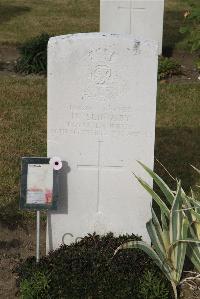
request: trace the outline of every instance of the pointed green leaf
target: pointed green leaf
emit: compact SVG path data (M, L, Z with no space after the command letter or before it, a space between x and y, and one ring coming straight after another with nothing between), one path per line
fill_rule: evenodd
M200 213L198 213L194 210L191 210L192 215L196 218L197 221L200 221Z
M149 168L139 161L137 161L149 174L162 191L169 203L172 204L174 199L174 197L173 193L166 183L154 172Z
M183 242L179 242L181 243L178 243L176 249L177 247L177 257L178 255L177 264L177 280L180 281L184 264L185 260L186 251L187 247L187 243ZM181 227L181 239L186 239L188 235L188 232L189 222L186 216L184 216L183 219Z
M172 207L170 213L170 224L169 222L170 228L170 242L171 244L177 240L181 238L181 226L180 228L182 212L180 209L181 207L180 205L182 201L181 196L181 185L179 181L177 188L177 190Z
M187 251L187 255L191 261L198 272L200 272L200 245L192 243L189 243L188 246Z
M200 209L200 202L197 201L193 199L190 199L190 201L193 205L194 207Z
M200 174L200 170L195 167L196 166L191 165L194 170Z
M166 217L164 213L163 214L161 210L161 220L162 224L163 236L163 240L166 252L167 251L168 251L170 244L169 230L169 226L168 226Z
M169 231L169 227L167 221L166 216L161 210L161 216L162 230L164 230Z
M177 187L177 189L175 197L170 213L169 226L170 244L175 244L178 239L179 241L182 237L181 232L182 226L183 214L181 210L182 199L181 196L181 184L182 183L178 182ZM177 268L179 256L180 252L179 254L178 246L174 246L176 247L171 247L168 253L168 258L171 259L173 265L176 270Z
M146 227L152 243L154 248L154 249L163 263L165 262L167 258L163 241L162 236L162 230L158 228L160 227L155 225L154 224L152 220L151 220L146 223Z
M162 234L162 228L155 212L153 208L151 208L152 216L153 223L158 231L159 231L160 234Z
M179 242L189 243L200 244L200 240L196 239L192 239L188 238L186 239L182 239L178 240L172 244L174 245Z
M159 206L160 208L163 212L164 213L169 217L170 212L167 206L155 191L153 190L151 186L150 186L144 181L140 178L136 176L135 176L140 183L147 191L149 193Z

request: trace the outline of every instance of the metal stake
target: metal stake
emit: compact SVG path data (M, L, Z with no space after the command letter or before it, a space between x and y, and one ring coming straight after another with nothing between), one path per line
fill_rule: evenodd
M40 212L41 211L37 210L37 217L36 232L36 263L38 263L40 259Z

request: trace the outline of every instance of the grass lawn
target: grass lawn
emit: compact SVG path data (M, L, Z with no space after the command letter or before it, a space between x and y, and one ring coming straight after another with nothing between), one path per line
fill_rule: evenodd
M200 169L200 106L199 102L200 84L196 83L185 84L160 84L158 91L157 112L156 133L155 156L169 171L173 176L181 179L183 185L188 192L191 186L197 185L196 183L200 184L200 176L192 169L191 164ZM154 169L170 183L171 181L164 171L156 164Z
M47 32L51 35L56 35L80 32L88 32L99 31L99 11L100 9L99 0L28 0L1 0L0 7L0 44L18 45L30 38L38 35L43 32ZM164 33L164 47L167 48L178 47L185 47L184 40L184 36L179 33L180 24L184 21L183 14L188 7L187 2L178 0L165 0Z
M183 16L186 6L185 2L178 0L180 1L172 0L169 0L165 1L165 13L164 18L163 39L163 47L169 49L169 50L176 47L181 41L183 39L183 35L179 33L180 24L183 22L184 18Z
M0 77L0 129L0 153L0 175L1 179L0 186L0 219L4 221L15 221L16 216L18 218L17 212L18 208L19 192L20 158L23 156L46 156L46 150L46 79L39 77L4 77Z
M11 77L4 76L0 78L0 120L0 150L1 154L0 159L0 175L1 179L0 188L0 218L5 220L9 217L15 217L18 205L19 193L20 157L25 156L46 156L46 78L34 76L20 77ZM192 83L190 84L160 84L158 92L156 139L155 154L156 158L164 164L174 176L182 178L183 184L188 190L189 185L193 185L197 182L198 176L193 171L190 164L200 168L200 109L199 100L200 88L199 84ZM156 165L156 170L163 175L163 170Z
M1 0L0 5L0 44L9 44L14 45L19 44L43 32L46 32L53 35L57 35L70 33L81 32L99 31L99 0L22 0Z
M165 51L175 49L182 50L188 50L188 39L187 35L181 34L179 33L180 26L183 26L185 22L184 13L191 8L188 3L190 1L184 0L166 0L165 3L164 27L163 30L163 43L164 53L165 55Z

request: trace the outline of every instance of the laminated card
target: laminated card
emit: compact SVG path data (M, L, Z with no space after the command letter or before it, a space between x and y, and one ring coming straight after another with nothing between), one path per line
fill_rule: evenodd
M157 48L156 43L144 40L136 40L129 35L104 34L100 33L85 33L51 38L48 47L48 157L58 156L63 160L63 166L60 181L61 192L57 205L58 211L49 212L48 221L47 249L56 249L63 241L66 245L75 241L89 233L104 234L111 231L116 235L130 233L141 235L144 240L149 240L145 225L151 215L150 207L151 203L151 198L134 177L133 172L143 177L149 184L153 184L149 177L137 162L139 160L153 169L157 78Z

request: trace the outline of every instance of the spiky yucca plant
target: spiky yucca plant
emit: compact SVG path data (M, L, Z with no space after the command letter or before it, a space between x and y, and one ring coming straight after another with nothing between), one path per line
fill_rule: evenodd
M192 238L200 240L200 202L196 197L192 189L191 192L191 197L187 196L182 190L182 195L184 203L183 205L183 209L188 218L190 224L189 229L190 227L189 232L190 238ZM198 243L189 243L188 246L187 251L187 255L190 259L197 271L200 273L200 244ZM200 174L199 170L193 166L192 167Z
M189 223L186 216L185 217L180 209L181 205L181 185L179 182L176 194L173 202L171 212L169 209L168 220L167 218L165 209L162 213L161 222L158 219L153 209L152 210L152 218L146 225L152 244L152 247L146 243L142 241L130 241L118 247L115 254L122 249L132 248L137 248L142 250L150 256L165 275L171 283L175 294L175 298L177 298L177 294L176 287L179 283L181 276L185 258L187 244L179 241L186 239Z
M200 240L200 202L195 197L194 192L192 192L192 197L186 195L183 189L181 187L181 196L182 204L181 208L183 212L187 217L189 222L189 226L188 237L194 240ZM174 200L175 194L163 180L154 172L149 168L142 163L138 161L138 162L153 179L162 192L165 198L165 200L171 208ZM196 270L200 273L200 246L199 242L195 241L196 242L189 242L187 248L187 255L193 264ZM162 212L167 216L169 215L169 210L163 199L161 199L155 191L145 181L140 178L136 176L137 179L141 184L150 194L159 206ZM199 170L193 166L192 167L200 174L200 170Z
M139 161L142 166L151 176L162 191L169 204L170 209L160 197L152 188L152 187L140 178L136 176L136 177L143 187L148 191L159 206L161 210L161 220L159 221L153 209L152 210L152 218L146 225L152 244L151 246L142 241L130 241L118 247L115 254L122 249L133 248L137 248L142 250L148 254L162 271L171 283L174 293L176 299L177 297L177 286L180 282L184 264L186 252L189 244L191 249L198 248L199 242L195 233L191 235L190 222L183 208L186 196L181 187L181 182L177 180L177 189L174 193L161 178L155 173ZM200 257L197 252L191 254L193 257L193 261L197 262Z

